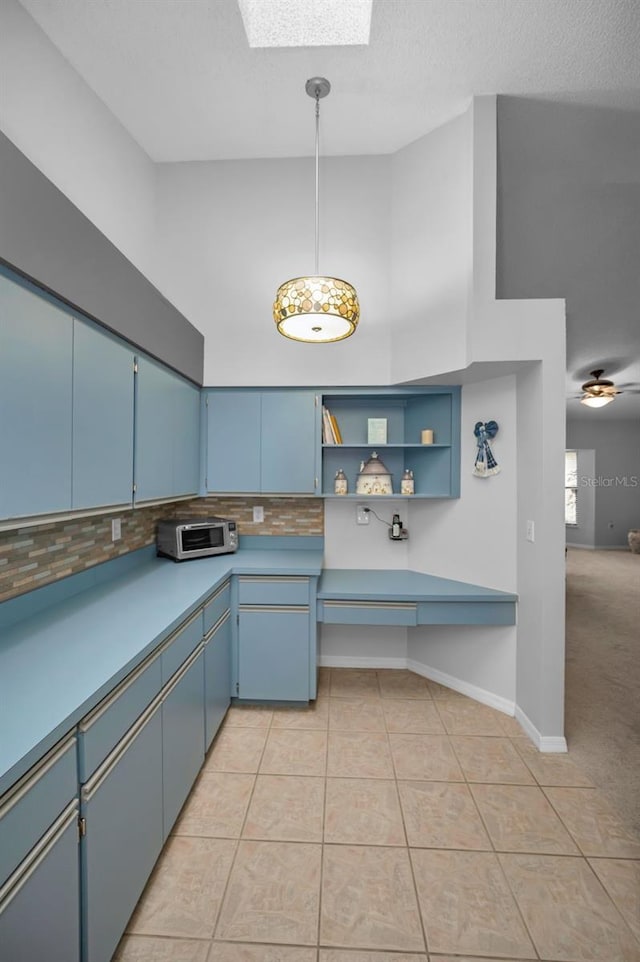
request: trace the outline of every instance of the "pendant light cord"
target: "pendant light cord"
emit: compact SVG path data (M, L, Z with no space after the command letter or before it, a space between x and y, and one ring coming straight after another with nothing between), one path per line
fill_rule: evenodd
M319 108L320 94L317 87L315 96L316 104L315 114L316 122L315 151L315 275L319 275L319 122L320 106Z

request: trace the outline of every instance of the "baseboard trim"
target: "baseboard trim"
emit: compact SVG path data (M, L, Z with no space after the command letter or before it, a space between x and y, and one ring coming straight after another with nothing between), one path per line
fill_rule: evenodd
M410 658L397 657L391 658L326 655L319 658L318 663L321 667L382 669L387 668L408 669L423 677L429 679L515 718L528 736L541 753L566 753L568 749L564 736L543 736L522 709L514 702L449 674L422 664Z
M574 549L595 551L612 550L618 551L623 550L629 550L628 542L615 545L589 545L566 542L566 547Z
M531 740L541 753L566 753L568 750L566 740L563 736L543 736L522 709L516 705L515 708L515 717Z
M385 658L379 657L364 657L327 655L318 657L318 666L323 667L350 668L386 668L403 669L408 667L406 657Z
M407 669L470 697L475 700L494 708L508 715L513 716L515 707L514 702L443 672L425 666L421 663L405 657L384 658L380 657L365 657L326 655L319 658L318 663L321 667L382 669L386 668Z
M406 667L420 675L454 690L490 707L494 708L513 717L515 709L515 703L480 687L464 681L439 670L431 668L411 659L407 659Z

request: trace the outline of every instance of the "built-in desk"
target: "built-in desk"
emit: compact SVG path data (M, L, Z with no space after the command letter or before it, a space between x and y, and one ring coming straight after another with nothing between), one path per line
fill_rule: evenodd
M324 569L320 579L317 596L317 622L329 624L416 626L425 625L515 625L517 595L510 593L405 569L332 569Z

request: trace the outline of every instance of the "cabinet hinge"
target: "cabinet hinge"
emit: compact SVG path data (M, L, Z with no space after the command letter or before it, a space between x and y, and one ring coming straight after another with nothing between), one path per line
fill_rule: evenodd
M319 396L317 395L315 395L314 400L314 405L317 409L319 401Z
M209 405L209 399L208 394L205 398L205 406L208 407Z
M82 817L78 817L78 838L80 839L86 836L86 818Z
M137 485L138 484L134 483L132 489L133 493L135 494L137 491Z
M316 476L314 479L314 489L317 489L318 487L318 479Z
M236 682L236 695L239 695L239 682Z
M138 368L138 362L136 361L134 361L133 366L133 370L135 374L137 374L139 369Z
M239 627L239 614L240 613L236 614L236 623Z

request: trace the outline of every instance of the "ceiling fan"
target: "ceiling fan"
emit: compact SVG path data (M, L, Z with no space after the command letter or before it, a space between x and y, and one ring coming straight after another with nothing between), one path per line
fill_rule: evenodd
M580 399L581 402L590 407L602 407L614 400L616 396L619 392L613 381L601 377L604 373L604 369L598 369L590 372L593 378L585 382L582 386L583 395Z
M612 401L620 394L640 394L640 385L629 383L618 386L611 380L602 377L604 369L591 370L591 379L582 384L581 389L583 394L573 396L586 405L593 408L603 407Z

